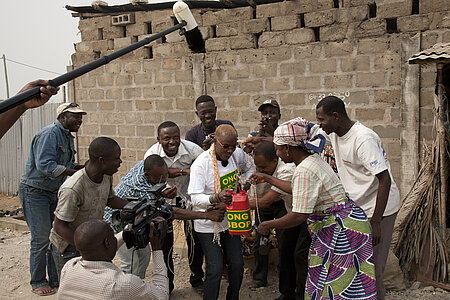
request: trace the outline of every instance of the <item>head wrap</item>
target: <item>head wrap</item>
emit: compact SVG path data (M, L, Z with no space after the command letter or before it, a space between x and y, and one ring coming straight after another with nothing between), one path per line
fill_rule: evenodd
M300 117L296 117L298 118L293 119L278 126L274 133L274 137L273 142L278 145L302 146L305 150L314 152L321 153L325 145L326 140L324 136L320 134L315 134L318 128L315 124L308 121Z

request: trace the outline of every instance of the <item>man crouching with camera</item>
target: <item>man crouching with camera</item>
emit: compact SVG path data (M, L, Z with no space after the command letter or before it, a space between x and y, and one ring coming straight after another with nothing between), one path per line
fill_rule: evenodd
M127 299L169 299L167 269L163 259L163 254L161 250L160 237L154 234L156 225L157 230L164 231L167 224L163 218L159 217L150 222L149 239L153 253L153 269L152 282L148 283L133 274L127 274L118 269L112 262L117 250L123 243L121 232L115 236L111 227L103 221L95 219L83 223L75 229L74 238L75 247L81 253L81 257L74 258L67 262L62 270L58 295L58 299L110 299L114 300Z

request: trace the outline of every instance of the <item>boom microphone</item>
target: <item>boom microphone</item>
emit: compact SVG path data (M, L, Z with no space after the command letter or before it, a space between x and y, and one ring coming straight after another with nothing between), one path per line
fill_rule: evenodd
M143 39L142 40L109 54L69 72L50 80L48 85L55 87L57 87L108 63L113 60L126 54L166 35L177 30L180 30L180 34L184 34L190 50L196 53L201 52L205 52L204 42L200 30L187 5L184 2L180 1L174 4L173 9L175 15L179 23L170 28ZM0 103L0 114L26 102L40 94L40 86L36 86L30 89L1 102Z
M180 24L183 20L187 23L182 34L184 34L190 50L195 53L205 53L205 44L202 35L194 18L187 4L181 1L179 1L174 4L173 9L174 15Z

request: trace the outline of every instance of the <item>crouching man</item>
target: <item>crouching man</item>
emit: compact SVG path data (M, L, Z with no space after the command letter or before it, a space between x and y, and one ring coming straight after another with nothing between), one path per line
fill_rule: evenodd
M169 293L167 271L160 245L160 237L153 236L154 222L150 224L149 238L153 254L153 267L152 282L148 283L133 274L126 274L116 267L112 262L117 250L123 243L121 237L122 233L117 234L118 238L115 237L112 228L106 223L97 219L93 219L78 226L74 234L74 243L81 256L72 259L66 263L61 272L60 287L58 293L58 299L109 299L114 300L127 299L169 299ZM164 221L158 220L158 226L166 226Z

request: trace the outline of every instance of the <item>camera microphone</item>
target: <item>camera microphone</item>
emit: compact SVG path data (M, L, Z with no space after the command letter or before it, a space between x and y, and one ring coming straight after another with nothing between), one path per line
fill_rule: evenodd
M180 23L184 20L187 24L184 28L184 34L190 50L196 53L205 53L205 44L202 35L194 18L187 4L181 1L179 1L174 4L173 9L174 14L178 22Z

